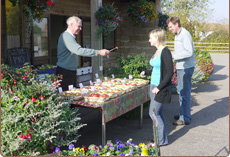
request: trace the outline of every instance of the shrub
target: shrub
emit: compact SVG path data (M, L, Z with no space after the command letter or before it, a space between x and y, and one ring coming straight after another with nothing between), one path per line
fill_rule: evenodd
M213 72L214 70L214 66L213 62L211 58L211 56L208 52L196 50L195 52L196 62L196 63L204 73L204 78L203 76L202 81L206 81Z
M115 67L110 67L108 71L106 71L106 75L109 76L112 74L115 74L117 78L119 76L122 77L127 77L130 73L133 77L137 78L141 78L140 75L141 72L145 70L150 70L151 68L150 64L149 66L149 62L145 57L145 53L142 53L135 56L128 55L126 58L122 57L117 57L117 59L119 63L119 65ZM148 79L150 79L150 77L145 78Z
M76 109L70 109L68 102L64 102L56 93L59 83L58 78L54 75L50 75L50 77L43 80L36 80L36 71L33 70L31 66L26 66L20 69L13 69L5 65L2 65L1 82L1 129L2 133L1 140L1 147L2 155L6 156L21 155L39 155L51 153L53 152L55 147L66 146L71 143L76 142L79 136L77 131L85 125L79 123L80 118L78 116Z

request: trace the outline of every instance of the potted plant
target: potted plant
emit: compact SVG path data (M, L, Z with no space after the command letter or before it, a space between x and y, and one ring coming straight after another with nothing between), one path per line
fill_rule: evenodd
M99 36L102 32L105 35L115 30L122 20L118 13L116 8L114 8L113 4L111 5L107 5L98 9L99 10L95 13L95 17L97 22L98 28L96 32L97 36Z
M132 27L136 28L142 23L143 23L155 20L157 16L157 14L155 12L153 4L149 2L146 0L140 0L136 1L131 1L128 7L128 14L130 18L130 23L134 26Z

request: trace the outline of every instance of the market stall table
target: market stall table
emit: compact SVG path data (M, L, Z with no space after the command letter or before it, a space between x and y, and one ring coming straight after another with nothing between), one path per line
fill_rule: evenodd
M74 101L71 103L71 107L79 107L84 108L97 109L101 110L102 124L102 144L106 144L106 123L130 111L139 106L140 106L140 128L141 128L143 120L143 103L144 103L150 100L149 94L150 86L151 85L147 84L134 90L107 101L102 104L92 103L85 102L84 100L80 101Z

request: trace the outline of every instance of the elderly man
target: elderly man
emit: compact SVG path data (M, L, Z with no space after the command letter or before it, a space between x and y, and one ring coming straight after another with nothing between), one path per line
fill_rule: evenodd
M76 71L78 67L78 56L85 56L89 57L101 55L102 56L109 55L110 51L105 49L97 50L85 48L83 48L77 43L75 39L76 37L82 29L82 20L75 16L73 16L68 18L66 22L68 26L66 31L61 34L58 41L57 52L57 59L58 57L56 73L58 76L58 74L63 75L63 78L61 84L62 90L64 91L68 90L68 86L72 84L75 88L76 86Z

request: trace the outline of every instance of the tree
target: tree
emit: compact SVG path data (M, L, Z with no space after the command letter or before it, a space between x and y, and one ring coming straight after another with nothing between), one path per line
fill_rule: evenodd
M162 9L162 13L169 15L170 17L173 16L177 16L180 18L181 24L184 28L185 28L190 32L192 36L194 41L198 41L199 40L199 36L198 35L197 37L195 32L197 27L196 23L199 22L204 22L208 19L211 14L211 12L214 10L209 8L209 4L213 3L213 0L162 0L161 3ZM167 39L170 40L174 39L174 35L167 31L166 34Z

